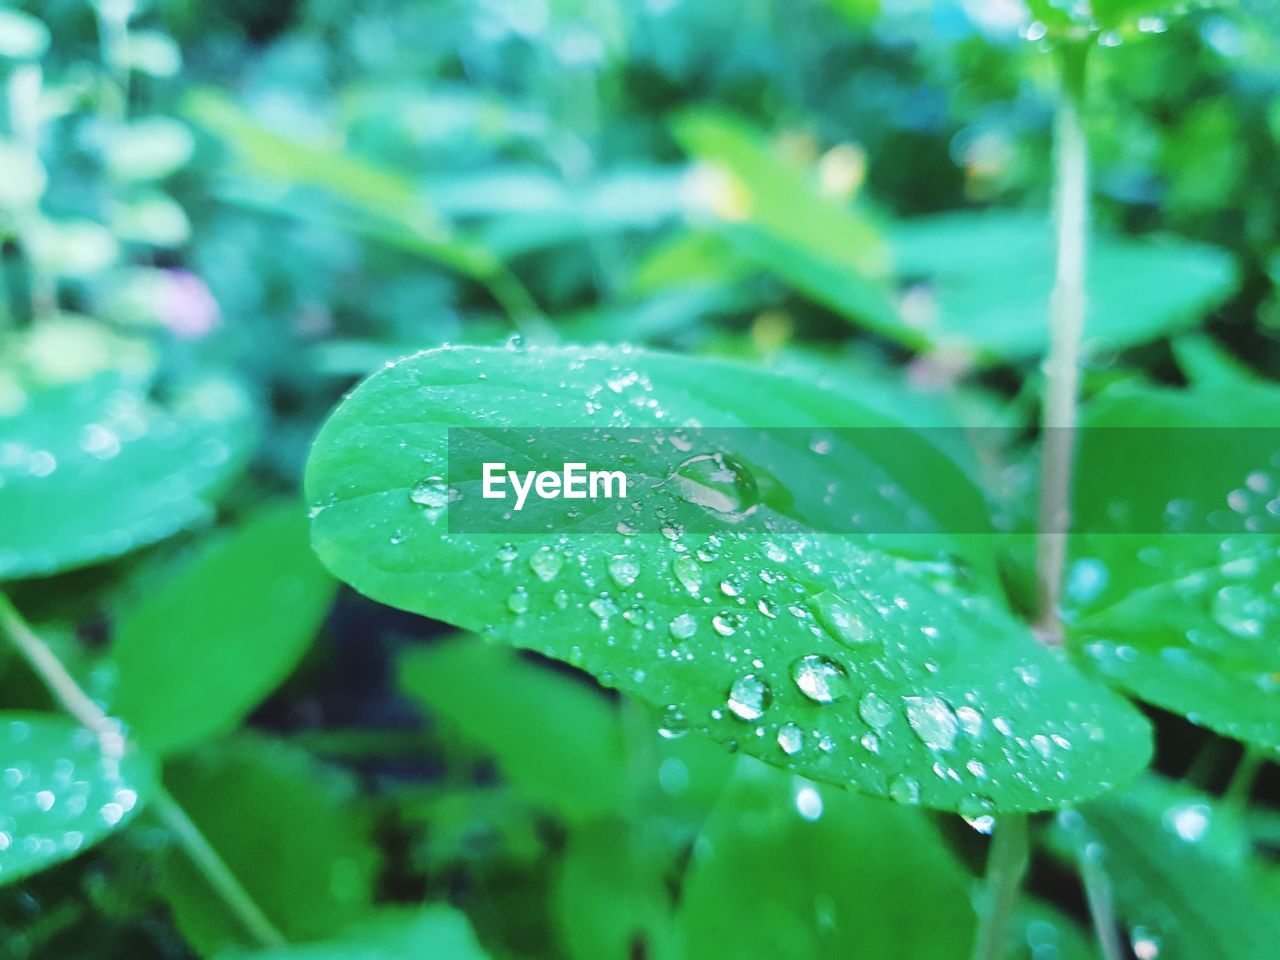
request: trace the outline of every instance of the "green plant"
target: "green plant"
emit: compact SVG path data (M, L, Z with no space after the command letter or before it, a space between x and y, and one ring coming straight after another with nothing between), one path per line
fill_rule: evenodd
M1279 938L1272 774L1280 737L1274 410L1275 212L1231 171L1274 168L1275 49L1266 18L1251 9L1172 11L1155 2L1032 3L1026 43L1002 36L998 11L940 3L928 19L863 3L772 5L571 4L538 17L501 6L382 4L357 15L310 2L273 13L106 1L0 13L6 104L0 155L0 586L0 908L3 956L402 957L1128 957L1264 956ZM616 508L555 499L500 523L475 507L481 460L537 463L623 466L636 489Z

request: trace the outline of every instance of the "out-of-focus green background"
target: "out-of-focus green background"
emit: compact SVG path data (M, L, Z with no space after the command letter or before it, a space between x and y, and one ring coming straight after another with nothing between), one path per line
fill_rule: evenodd
M445 636L445 628L380 607L329 581L309 554L299 488L306 452L325 416L357 380L391 360L441 343L632 343L760 363L831 384L853 382L906 417L958 406L971 421L1026 427L1034 421L1052 263L1048 222L1056 77L1044 31L1015 0L552 0L46 1L0 8L0 471L61 483L55 521L0 484L0 581L87 691L126 717L139 743L164 759L165 783L287 938L393 944L387 957L726 957L742 926L761 956L820 957L919 936L901 957L967 956L973 920L966 906L984 842L971 829L754 770L708 820L733 761L708 742L656 737L654 719L563 668ZM1092 57L1086 127L1092 154L1095 300L1085 342L1085 397L1118 382L1181 384L1208 369L1274 378L1280 370L1280 25L1270 5L1247 3L1137 20L1102 37ZM144 815L80 857L0 888L0 958L189 958L253 946L158 822ZM1089 957L1080 890L1044 863L1010 957ZM1180 777L1198 754L1200 784L1215 784L1226 762L1207 734L1167 721L1161 770ZM7 647L0 649L0 705L46 711L50 698ZM59 398L46 420L23 419L34 390ZM1144 960L1158 955L1139 926L1128 948ZM47 462L56 437L84 461ZM110 473L123 441L133 472ZM795 832L822 815L829 834ZM421 911L421 903L451 904L464 914Z

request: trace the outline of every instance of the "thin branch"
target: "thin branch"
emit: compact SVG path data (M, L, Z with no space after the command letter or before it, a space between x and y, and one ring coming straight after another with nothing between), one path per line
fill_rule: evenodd
M1071 480L1079 386L1079 364L1086 305L1085 287L1089 209L1087 148L1082 121L1088 41L1065 41L1059 49L1063 87L1055 122L1054 213L1057 253L1055 283L1051 294L1049 324L1050 346L1045 365L1046 391L1042 421L1042 465L1036 567L1039 596L1037 631L1043 642L1055 646L1062 642L1059 606L1066 556L1067 531L1070 525Z
M1104 960L1124 960L1125 953L1118 936L1110 880L1101 861L1101 849L1096 843L1086 843L1079 852L1080 871L1092 922Z
M166 825L185 852L248 932L264 947L278 947L286 944L285 938L265 915L188 815L162 784L158 782L148 800L150 807ZM115 722L87 695L50 647L29 625L5 594L0 593L0 632L7 637L65 711L105 742L119 741L119 729Z

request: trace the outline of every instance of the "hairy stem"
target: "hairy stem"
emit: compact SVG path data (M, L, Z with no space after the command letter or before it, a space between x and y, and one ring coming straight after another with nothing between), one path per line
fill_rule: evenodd
M218 895L259 944L265 947L277 947L286 944L285 939L261 910L183 809L162 785L158 784L148 799L150 808L163 821L179 844ZM0 593L0 629L66 712L104 741L118 736L118 729L112 720L83 690L49 646L30 626L4 593Z
M1004 957L1012 915L1020 896L1022 883L1029 861L1029 841L1028 818L1021 813L1000 817L994 831L988 861L983 894L986 900L981 915L973 953L974 960L1000 960Z
M1065 564L1067 531L1070 523L1071 474L1079 383L1079 363L1086 302L1085 285L1089 204L1087 149L1082 123L1087 41L1065 41L1059 50L1063 86L1055 121L1054 216L1056 235L1056 274L1050 302L1049 329L1050 346L1045 365L1046 389L1042 421L1043 437L1036 570L1038 589L1038 633L1045 644L1061 644L1059 605Z

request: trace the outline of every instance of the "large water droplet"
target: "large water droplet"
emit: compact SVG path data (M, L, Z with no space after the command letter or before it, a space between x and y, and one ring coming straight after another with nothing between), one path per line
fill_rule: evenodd
M507 605L509 610L518 615L522 615L528 611L530 604L530 598L526 589L522 587L517 587L509 596L507 600Z
M620 587L625 588L634 584L640 572L640 565L635 558L625 555L616 555L609 558L607 562L607 570L611 579Z
M672 637L679 640L685 640L691 638L697 631L697 620L690 614L684 613L676 616L669 622L669 630Z
M864 649L876 639L869 619L868 611L830 591L825 591L816 595L812 601L816 618L832 637L845 646L855 650Z
M687 554L682 554L671 561L671 566L673 573L688 593L696 597L700 592L702 584L702 567L694 557Z
M884 730L893 719L895 715L894 707L887 699L871 690L860 699L858 707L859 715L870 726L878 730Z
M677 739L688 731L688 719L683 710L677 704L670 704L663 709L660 722L659 733L664 739Z
M734 715L743 720L752 721L762 717L772 701L772 693L767 683L757 675L748 674L736 680L730 688L727 700L727 706Z
M530 556L529 566L538 578L544 582L549 582L555 578L563 566L564 558L549 546L541 546Z
M811 654L799 658L792 664L791 673L792 678L800 692L810 699L818 703L831 703L848 695L850 691L848 674L845 668L839 663L826 656Z
M443 508L448 504L449 498L448 488L442 477L432 476L416 484L411 488L409 496L411 501L419 505L432 509L438 510Z
M911 696L903 698L909 724L920 740L933 750L951 750L959 728L959 722L950 707L942 700L935 696Z
M759 505L759 493L755 479L745 466L732 458L719 453L694 456L681 463L669 477L679 496L690 502L722 514L746 514Z

